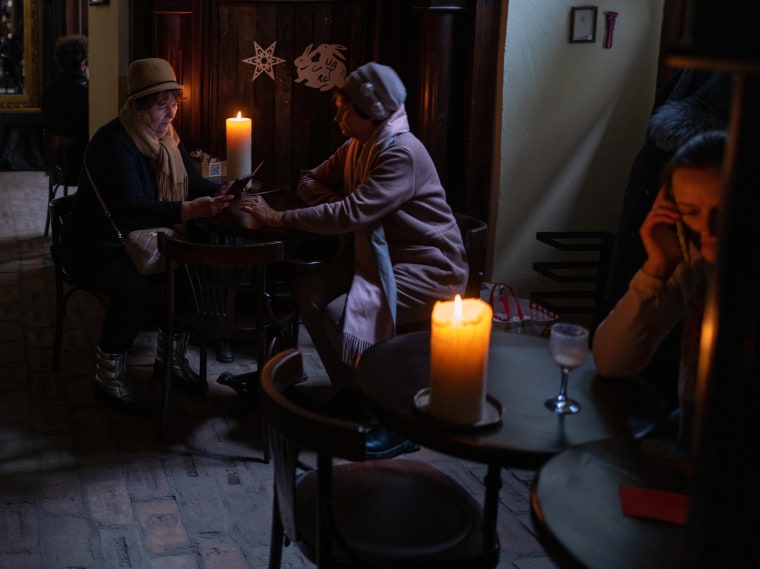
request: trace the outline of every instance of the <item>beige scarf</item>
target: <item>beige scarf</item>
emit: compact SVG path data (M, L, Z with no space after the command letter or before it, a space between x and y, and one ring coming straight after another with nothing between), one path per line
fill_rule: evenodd
M149 158L155 173L158 190L158 197L160 201L184 201L188 195L189 182L188 177L179 147L180 139L171 123L165 133L160 138L153 129L138 118L131 104L127 103L120 111L119 118L123 126L142 154Z

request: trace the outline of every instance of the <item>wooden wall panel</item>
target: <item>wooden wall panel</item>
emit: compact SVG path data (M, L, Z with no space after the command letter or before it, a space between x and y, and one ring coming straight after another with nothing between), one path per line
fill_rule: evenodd
M253 119L253 164L264 161L261 178L279 181L295 181L300 170L317 164L328 156L343 141L332 119L334 111L331 102L331 93L310 87L297 80L296 61L310 45L314 47L322 43L345 45L346 71L363 60L364 38L364 8L361 2L292 3L288 2L231 2L220 1L212 3L209 17L211 36L204 65L208 65L209 94L211 101L208 113L202 117L202 131L208 134L203 148L214 155L225 156L225 117L235 116L238 111ZM274 80L265 71L253 80L256 67L242 62L256 54L254 42L264 51L275 43L273 56L286 60L272 66Z
M295 62L309 45L336 44L346 46L344 64L347 72L372 59L395 68L408 88L407 107L411 128L431 152L453 209L488 220L498 55L502 0L325 0L316 2L284 0L154 0L133 3L133 46L135 58L156 55L181 62L183 79L191 76L192 95L177 124L189 149L200 147L215 156L226 157L225 119L240 111L253 119L253 163L264 160L261 177L272 182L295 182L301 169L312 167L327 157L344 140L332 120L334 112L329 93L299 83ZM254 55L254 40L264 51L276 42L274 55L286 61L273 66L274 80L264 73L252 82L254 67L241 61Z

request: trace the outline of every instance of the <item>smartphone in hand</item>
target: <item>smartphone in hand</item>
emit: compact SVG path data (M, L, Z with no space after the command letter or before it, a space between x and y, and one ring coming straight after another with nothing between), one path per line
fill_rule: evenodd
M245 191L248 181L252 179L258 172L263 165L263 161L258 164L258 165L252 173L238 177L233 183L226 193L229 195L233 195L236 199L241 197Z
M683 222L679 220L675 224L675 229L681 249L683 259L686 263L690 262L689 246L686 237ZM666 197L675 203L675 197L671 188L666 190Z
M236 198L240 198L245 191L248 181L252 178L254 174L252 173L250 174L244 175L237 178L230 187L227 192L228 195L232 195Z

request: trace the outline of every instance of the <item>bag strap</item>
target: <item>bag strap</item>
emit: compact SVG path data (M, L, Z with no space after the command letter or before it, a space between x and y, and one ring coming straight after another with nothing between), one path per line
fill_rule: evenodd
M110 212L108 209L106 204L96 186L93 180L87 165L86 155L83 164L92 189L96 196L103 210L105 216L115 231L118 239L122 243L124 242L124 238L121 232L118 228L113 220Z
M500 321L510 321L512 318L512 312L510 306L509 299L504 292L505 287L510 292L512 297L515 301L517 315L520 321L524 320L524 314L519 299L511 285L504 283L494 283L489 294L489 303L493 309L494 307L494 297L497 287L501 287L501 292L500 296L505 312L506 318L498 316L494 309L494 318Z

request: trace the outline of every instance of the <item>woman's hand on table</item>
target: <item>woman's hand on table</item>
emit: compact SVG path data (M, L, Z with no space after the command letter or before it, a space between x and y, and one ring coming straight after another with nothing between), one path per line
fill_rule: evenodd
M251 214L251 215L265 226L272 227L281 227L283 224L283 212L275 210L270 206L262 196L253 196L242 199L240 207L241 211Z
M228 207L233 200L234 196L223 194L212 197L210 196L204 196L188 201L182 202L181 217L183 222L191 219L200 218L212 217L218 214Z

